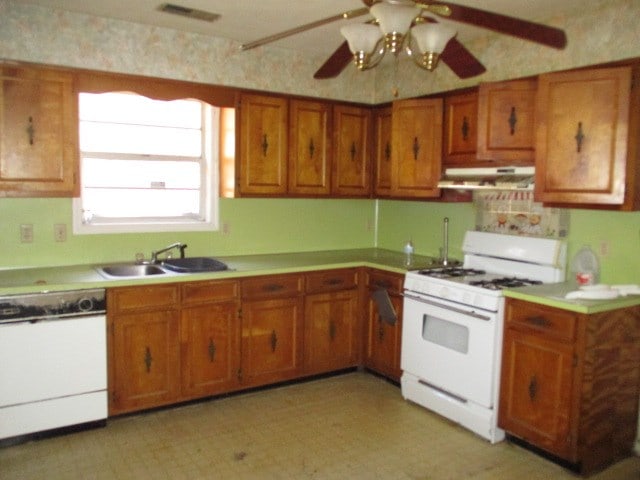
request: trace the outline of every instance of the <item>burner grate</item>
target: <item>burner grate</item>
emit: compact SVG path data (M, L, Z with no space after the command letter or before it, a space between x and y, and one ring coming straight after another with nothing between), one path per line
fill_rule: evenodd
M444 268L440 268L423 270L418 271L419 274L431 277L444 279L449 278L453 278L469 276L473 276L484 275L486 272L483 270L466 268L456 267L448 267Z
M469 281L469 285L476 286L492 290L500 290L506 288L511 288L541 284L541 281L521 278L513 277L503 277L494 279L473 280Z

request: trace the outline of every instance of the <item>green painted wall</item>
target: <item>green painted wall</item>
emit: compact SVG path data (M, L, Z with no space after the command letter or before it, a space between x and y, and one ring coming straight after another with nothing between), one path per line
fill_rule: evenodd
M221 224L228 224L228 233L211 232L90 235L72 235L71 199L14 199L0 198L0 237L2 245L0 268L24 266L65 265L133 260L137 252L142 252L148 257L152 251L177 241L188 243L188 256L209 255L224 255L360 248L374 245L374 203L369 200L275 199L222 199L220 203ZM33 224L34 238L33 243L20 243L20 226L23 222ZM54 242L53 227L56 223L67 223L68 237L67 242Z
M465 230L475 228L475 209L472 203L448 204L424 202L379 201L379 227L377 245L381 248L400 250L408 239L412 239L417 253L439 257L439 249L443 243L443 217L449 217L450 255L455 258L461 258L462 253L460 248ZM569 266L572 257L582 245L589 244L599 256L601 265L601 282L611 284L640 283L640 212L612 212L593 210L571 209L569 233L567 240Z

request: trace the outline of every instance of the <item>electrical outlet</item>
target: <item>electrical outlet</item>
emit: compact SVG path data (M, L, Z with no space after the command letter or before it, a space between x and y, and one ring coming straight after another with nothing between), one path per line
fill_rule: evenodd
M33 241L33 225L31 224L21 224L20 227L20 239L21 243L32 243Z
M230 233L230 224L226 222L225 221L222 225L222 234L225 235L229 235Z
M67 229L66 224L54 224L54 240L57 242L65 242L67 238Z

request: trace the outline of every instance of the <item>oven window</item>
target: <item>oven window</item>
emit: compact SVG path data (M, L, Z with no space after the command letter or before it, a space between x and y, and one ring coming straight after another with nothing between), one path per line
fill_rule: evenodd
M469 336L469 330L467 327L429 315L423 315L423 320L422 335L423 339L430 342L455 351L465 354L468 352Z

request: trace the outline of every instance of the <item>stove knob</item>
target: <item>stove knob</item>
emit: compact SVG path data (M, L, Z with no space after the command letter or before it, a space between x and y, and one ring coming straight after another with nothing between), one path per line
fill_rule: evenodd
M78 310L82 312L87 312L92 310L93 308L93 299L91 298L85 297L80 299L77 303Z

